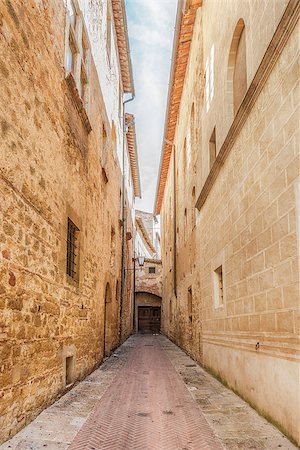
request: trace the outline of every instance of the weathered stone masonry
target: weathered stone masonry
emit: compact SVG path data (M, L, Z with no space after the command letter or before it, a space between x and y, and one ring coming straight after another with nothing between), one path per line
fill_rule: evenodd
M300 404L299 399L299 182L299 1L251 2L227 2L191 0L187 9L179 12L177 27L178 42L173 55L173 77L170 89L165 138L155 213L161 211L163 278L163 331L172 339L281 428L290 437L299 443ZM240 71L236 81L241 106L233 111L231 102L235 90L229 77L234 75L232 57L233 41L236 45L237 61L246 74L246 87Z
M121 253L120 202L121 174L116 155L112 150L111 132L96 71L92 60L90 70L90 102L87 123L80 112L72 86L66 81L64 68L65 46L64 36L66 20L64 3L59 0L47 2L7 0L0 3L0 316L0 441L6 439L21 428L66 389L66 385L84 377L101 362L104 352L104 304L107 282L111 293L109 348L117 347L119 340L119 297ZM79 279L77 283L66 275L66 247L68 217L79 230ZM122 340L130 333L132 325L130 313L124 312L129 316L122 328ZM125 306L131 303L132 292L128 292L131 300L124 299Z

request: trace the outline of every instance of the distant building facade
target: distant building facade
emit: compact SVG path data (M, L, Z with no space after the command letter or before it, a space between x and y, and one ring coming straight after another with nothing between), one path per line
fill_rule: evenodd
M124 93L130 98L134 93L124 3L120 0L93 2L72 0L53 2L2 2L0 9L0 123L1 142L0 163L0 350L1 354L0 395L1 399L0 442L19 430L50 403L99 365L104 355L109 353L133 331L134 274L125 270L134 256L135 219L134 212L135 197L140 195L136 148L132 142L134 135L134 117L124 118Z
M160 248L157 242L159 242L159 233L158 220L152 213L136 210L135 264L135 331L145 333L160 332L161 305L162 285L162 270L161 261L159 258ZM142 256L143 265L138 264Z
M160 259L160 239L159 222L157 218L153 213L137 210L135 212L137 233L135 246L136 254L138 255L142 255L148 258Z
M284 0L270 2L197 0L185 2L179 0L164 140L156 200L155 213L160 214L163 270L163 306L162 329L168 336L275 423L299 444L300 403L299 398L299 227L300 208L299 136L299 2Z

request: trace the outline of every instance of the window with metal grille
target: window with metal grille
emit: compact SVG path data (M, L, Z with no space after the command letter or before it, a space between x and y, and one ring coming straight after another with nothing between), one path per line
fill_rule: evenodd
M78 257L79 249L78 240L79 230L72 221L68 218L67 242L67 254L66 269L66 273L73 279L77 281L78 279Z
M149 267L149 273L155 274L156 270L155 271L155 267Z

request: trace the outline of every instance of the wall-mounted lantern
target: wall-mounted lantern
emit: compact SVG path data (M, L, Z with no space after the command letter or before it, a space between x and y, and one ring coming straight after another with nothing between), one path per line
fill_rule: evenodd
M140 267L143 267L144 266L145 258L144 256L138 256L138 263Z

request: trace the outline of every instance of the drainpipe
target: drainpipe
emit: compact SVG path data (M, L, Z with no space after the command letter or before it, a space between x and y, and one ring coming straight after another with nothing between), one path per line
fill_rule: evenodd
M173 208L173 245L174 249L173 268L173 274L174 294L177 299L177 197L176 188L177 182L176 177L177 179L176 172L176 162L175 147L174 143L166 139L165 140L166 144L170 145L172 146L173 164L173 193L174 197Z
M122 323L123 301L123 297L125 281L125 227L126 223L125 218L125 160L126 138L126 129L125 108L125 104L130 102L134 100L135 95L133 91L132 97L127 100L123 101L123 143L122 166L122 224L122 240L121 263L121 276L120 299L120 315L119 334L119 338L120 344L122 337Z

